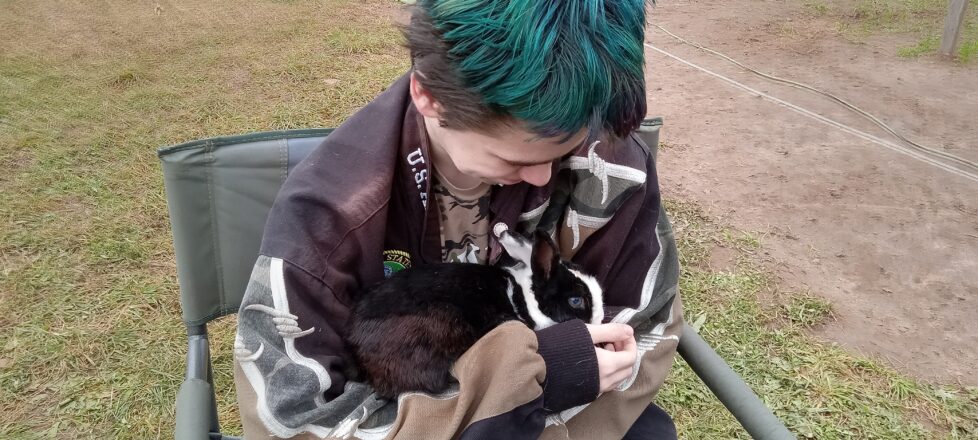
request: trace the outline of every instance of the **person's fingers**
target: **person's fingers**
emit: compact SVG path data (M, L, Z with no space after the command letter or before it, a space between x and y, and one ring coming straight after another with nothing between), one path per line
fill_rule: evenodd
M620 341L622 347L615 347L620 351L637 352L637 343L634 337L630 337Z
M622 382L630 377L633 373L633 369L630 365L630 367L624 368L615 374L613 381L616 386Z
M599 350L598 354L599 358L599 364L603 364L604 369L600 371L605 371L608 375L612 375L622 370L632 369L636 357L635 353L623 352L618 352L606 350ZM598 365L600 370L602 365Z
M599 369L599 388L601 393L606 392L613 388L616 384L615 375L617 368L612 362L609 356L612 352L600 348L596 348L597 357Z
M630 368L633 366L636 356L636 352L621 351L617 352L613 352L613 360L614 364L619 370L625 368Z
M595 347L598 359L599 369L599 386L602 393L613 389L619 386L622 382L630 377L633 371L635 355L624 352L614 352Z
M630 365L615 372L613 376L610 378L611 386L612 388L616 388L623 382L632 376L633 372L633 365Z
M613 323L603 324L598 325L586 324L588 330L592 338L593 344L601 344L611 342L621 341L633 337L633 331L631 327L625 324Z
M596 346L595 347L599 370L599 386L602 393L616 388L631 376L637 356L637 345L633 335L632 327L622 324L603 324L601 325L587 325L588 329Z

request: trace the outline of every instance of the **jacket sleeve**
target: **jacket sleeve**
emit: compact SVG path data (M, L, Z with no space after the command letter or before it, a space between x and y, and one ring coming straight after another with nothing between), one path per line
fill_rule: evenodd
M583 333L585 350L569 350L593 358L595 354L583 322L577 321L561 324L567 326L549 334L544 331L536 334L521 322L512 321L499 326L482 338L459 358L452 369L459 382L459 386L441 395L435 396L418 393L410 393L400 396L397 419L391 429L393 434L387 438L406 439L444 439L455 438L465 440L496 439L530 440L539 438L545 427L547 416L553 413L546 407L552 399L545 389L550 381L569 379L548 378L548 369L557 370L551 359L545 359L539 344L552 338L580 337ZM596 397L597 385L593 394L581 393L589 401ZM554 342L554 348L578 345ZM575 393L565 387L558 387L566 392ZM564 361L572 362L569 356Z
M621 438L632 424L649 405L665 380L675 356L683 323L682 306L678 291L679 263L676 245L671 225L661 203L653 159L648 157L646 163L646 180L617 211L609 222L589 236L573 259L587 270L598 273L605 291L606 305L605 321L627 323L633 327L638 348L638 356L633 375L616 390L599 396L593 403L566 410L549 418L545 438Z
M349 310L322 283L282 259L259 256L239 312L235 348L235 381L246 438L495 438L497 433L506 432L505 439L539 439L548 414L593 400L597 396L596 359L589 335L582 321L567 322L536 333L517 321L505 324L482 339L462 356L452 371L461 385L437 396L409 392L393 403L377 398L370 387L347 376L350 369L339 329L332 322L345 322ZM314 343L297 344L305 337ZM296 309L307 310L297 317ZM555 372L548 378L548 369Z
M374 397L370 388L362 383L348 382L345 373L347 366L339 328L330 323L344 322L348 309L338 299L323 301L332 294L322 283L282 259L259 255L238 314L238 325L234 348L235 380L246 438L289 438L301 435L311 438L342 437L350 432L355 423L382 406L383 402ZM299 309L306 310L301 319L296 313ZM309 302L318 297L315 305Z

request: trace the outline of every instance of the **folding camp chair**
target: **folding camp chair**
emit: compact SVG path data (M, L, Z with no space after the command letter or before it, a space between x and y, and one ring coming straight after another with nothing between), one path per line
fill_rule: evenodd
M237 312L257 256L265 222L273 201L285 178L297 163L324 139L333 129L306 129L268 132L201 140L159 149L158 154L161 159L175 248L183 318L188 334L188 346L186 376L177 396L175 435L177 439L230 439L220 433L207 334L207 323L216 318ZM794 438L742 381L688 325L680 342L679 352L694 370L734 414L755 438L773 439ZM655 153L662 120L657 118L644 121L639 133Z

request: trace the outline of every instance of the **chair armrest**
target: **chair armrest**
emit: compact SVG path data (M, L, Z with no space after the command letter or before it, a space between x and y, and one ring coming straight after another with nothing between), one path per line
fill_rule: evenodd
M759 440L792 440L796 438L738 375L726 363L692 327L685 323L678 348L679 353L695 373L735 417L752 437Z

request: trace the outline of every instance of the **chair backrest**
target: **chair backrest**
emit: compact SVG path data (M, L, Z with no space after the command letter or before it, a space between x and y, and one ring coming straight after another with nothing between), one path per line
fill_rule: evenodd
M333 129L308 129L257 133L245 135L206 139L163 148L157 151L161 161L175 249L183 319L188 326L198 326L223 315L237 312L258 253L264 226L272 204L289 171L330 133Z
M272 204L289 171L326 138L333 129L304 129L298 130L263 132L245 135L205 139L163 148L157 152L161 160L175 249L183 319L188 326L198 326L223 315L237 312L258 253L265 223ZM661 117L643 121L639 134L654 155L657 148Z

